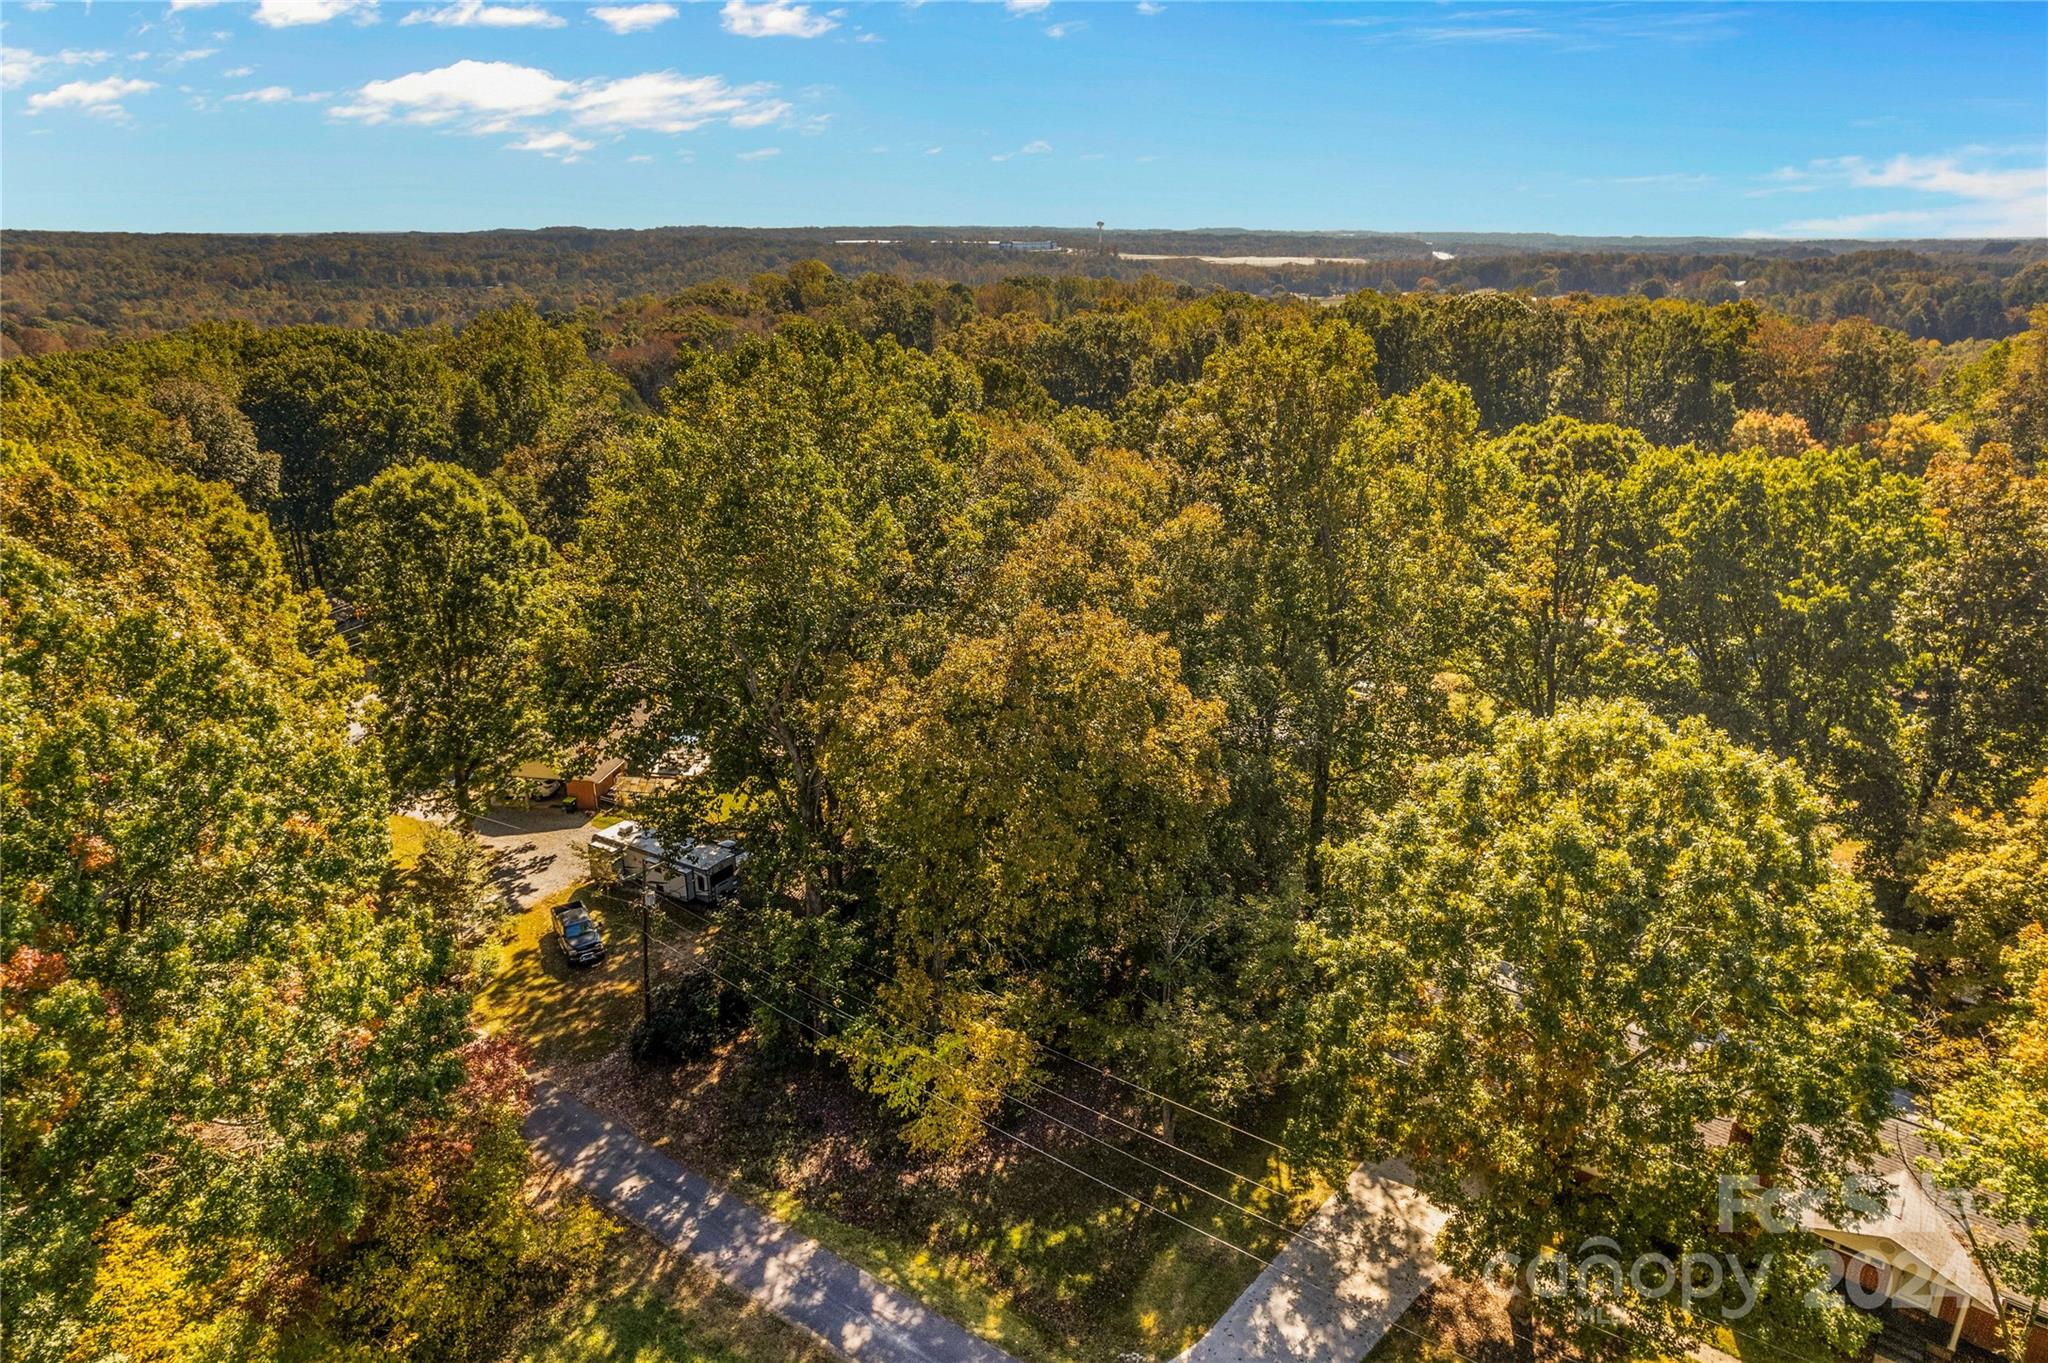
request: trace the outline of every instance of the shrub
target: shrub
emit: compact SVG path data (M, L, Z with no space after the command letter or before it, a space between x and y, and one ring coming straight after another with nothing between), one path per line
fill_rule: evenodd
M672 1064L700 1058L724 1041L737 1034L745 1016L744 1000L700 965L655 986L650 1015L635 1026L630 1039L630 1053L637 1064Z

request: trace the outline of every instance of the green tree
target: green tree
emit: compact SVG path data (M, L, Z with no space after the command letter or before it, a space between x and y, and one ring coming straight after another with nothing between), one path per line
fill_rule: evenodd
M844 883L848 867L844 809L822 755L841 725L847 669L903 648L937 649L958 587L951 567L971 546L963 535L968 471L979 463L979 432L959 411L975 399L972 379L958 363L795 323L770 340L695 362L669 391L672 412L610 472L583 540L595 585L588 606L611 660L614 713L645 704L650 735L700 735L720 787L757 790L781 816L779 859L800 877L812 908Z
M276 497L279 487L279 460L275 454L259 449L254 427L228 397L209 385L191 380L174 380L159 385L150 395L150 405L165 417L170 427L158 457L165 463L205 480L227 482L249 505L260 509Z
M595 1207L574 1201L555 1214L543 1215L522 1193L532 1168L521 1128L529 1098L523 1057L505 1041L478 1040L463 1051L463 1083L451 1094L444 1113L413 1128L393 1163L368 1183L361 1232L318 1269L331 1321L327 1339L302 1341L300 1351L316 1341L330 1354L348 1342L373 1343L376 1358L418 1363L480 1363L501 1358L527 1331L531 1320L585 1280L612 1227Z
M460 813L472 813L542 741L534 646L549 552L508 502L469 472L453 465L425 464L390 469L337 503L336 551L341 590L364 624L358 643L374 664L382 709L376 726L396 795L444 797Z
M1740 748L1694 719L1673 730L1632 702L1501 721L1491 751L1448 762L1337 855L1331 892L1302 940L1319 973L1309 1011L1307 1107L1300 1128L1332 1152L1394 1152L1412 1160L1425 1190L1452 1214L1439 1250L1465 1272L1506 1261L1519 1273L1519 1311L1538 1310L1586 1351L1612 1353L1614 1344L1574 1313L1597 1306L1616 1330L1670 1348L1705 1332L1674 1297L1649 1298L1619 1282L1573 1278L1557 1296L1528 1295L1547 1253L1585 1254L1601 1243L1625 1266L1640 1254L1694 1251L1737 1255L1755 1271L1769 1249L1786 1273L1802 1241L1720 1218L1724 1178L1831 1194L1889 1111L1898 1016L1886 998L1900 971L1863 887L1832 870L1822 809L1792 766ZM1856 1332L1834 1312L1772 1321L1807 1356ZM1748 1138L1718 1143L1707 1132L1728 1121ZM1797 1290L1775 1304L1796 1315Z
M1496 532L1503 546L1486 591L1492 621L1481 637L1482 674L1494 691L1511 704L1545 717L1564 703L1588 694L1588 667L1597 651L1612 639L1612 626L1600 617L1611 604L1609 585L1622 566L1620 485L1650 446L1636 433L1559 417L1515 431L1495 443L1498 456L1515 471L1513 508Z
M2024 1363L2032 1333L2048 1323L2048 1163L2048 934L2038 922L2027 927L2008 950L2004 969L2016 985L2014 1009L1997 1030L1995 1047L1976 1065L1933 1097L1929 1142L1939 1152L1928 1171L1957 1198L2019 1230L2018 1237L2008 1239L1981 1234L1966 1217L1960 1219L1974 1255L1999 1296L2002 1334L2011 1363Z
M453 442L452 459L483 477L514 463L525 466L537 487L551 494L545 504L563 515L565 531L580 507L577 485L587 489L589 460L603 447L617 420L624 383L589 358L581 326L544 320L530 305L482 313L443 348L440 358L454 376L449 421Z
M1814 448L1795 458L1773 458L1755 450L1703 458L1693 451L1659 450L1641 460L1622 490L1628 518L1629 571L1639 588L1615 604L1630 647L1615 662L1615 685L1633 688L1673 714L1700 713L1737 739L1795 759L1839 806L1845 823L1868 841L1874 867L1889 868L1910 827L1912 748L1901 701L1911 664L1903 623L1907 593L1931 549L1930 527L1917 485L1849 452Z
M1936 454L1927 465L1924 485L1935 523L1936 547L1909 601L1908 623L1924 658L1925 678L1917 700L1927 725L1919 791L1923 803L1939 792L1958 803L1994 808L2013 799L2048 753L2048 482L2023 470L2003 444L1991 443L1970 454L1955 448Z
M2009 811L1953 811L1946 827L1929 833L1943 848L1916 878L1909 901L1922 929L1913 942L1929 975L1935 999L1952 1010L1947 1022L1975 1029L2009 1005L2012 988L2002 964L2015 945L2020 931L2048 905L2048 774L2037 774L2030 788Z
M259 336L247 349L240 404L255 429L260 449L275 452L280 459L278 516L288 536L294 570L302 585L322 582L335 504L341 496L391 466L448 457L454 446L448 423L449 376L433 350L418 338L324 328L295 328Z
M293 1299L312 1259L358 1230L369 1181L462 1077L465 1002L450 983L451 953L431 923L373 901L388 858L385 791L375 748L350 743L347 714L362 686L316 599L294 593L266 528L227 491L91 445L24 446L9 438L0 449L0 742L10 759L0 777L0 898L11 907L0 927L0 1144L9 1231L0 1263L10 1356L55 1361L135 1300L172 1315L152 1338L169 1349L228 1350L227 1341L261 1342L271 1303Z
M1475 567L1457 532L1472 516L1488 480L1473 441L1478 417L1464 390L1438 381L1375 408L1372 343L1349 325L1339 323L1259 335L1213 358L1203 381L1162 427L1158 445L1179 472L1181 519L1209 597L1184 601L1172 633L1198 689L1222 697L1229 708L1229 771L1239 846L1231 851L1251 889L1319 884L1322 842L1345 821L1344 796L1395 767L1423 740L1452 623L1469 609Z
M862 831L873 847L882 898L890 911L902 957L940 982L957 966L1004 983L1035 984L1079 1015L1109 1004L1158 951L1152 921L1158 905L1204 890L1198 880L1207 818L1226 798L1217 742L1223 707L1196 699L1180 681L1178 659L1166 645L1099 607L1064 613L1029 604L996 637L956 639L931 675L884 681L847 736Z

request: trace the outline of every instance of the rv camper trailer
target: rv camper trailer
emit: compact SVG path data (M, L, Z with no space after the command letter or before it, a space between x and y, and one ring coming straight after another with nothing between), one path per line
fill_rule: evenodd
M593 836L591 844L594 851L607 860L622 887L650 887L672 902L684 904L712 904L731 898L737 891L738 869L748 859L735 840L703 844L687 838L675 846L666 845L635 821L624 821Z

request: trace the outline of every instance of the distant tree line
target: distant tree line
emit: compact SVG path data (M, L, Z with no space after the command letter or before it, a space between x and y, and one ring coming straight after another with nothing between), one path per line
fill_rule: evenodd
M463 323L487 310L525 301L550 314L599 311L628 300L820 259L839 274L891 273L910 279L986 285L1029 267L1070 276L1326 298L1359 290L1449 292L1496 289L1547 298L1576 293L1721 302L1745 299L1810 322L1861 317L1925 340L1993 339L2023 329L2028 310L2048 300L2048 262L2038 241L1865 248L1855 244L1674 242L1653 244L1455 235L1441 253L1417 238L1368 234L1132 233L1108 237L1041 229L869 227L824 231L683 228L623 232L568 228L470 233L231 235L7 232L0 263L0 346L6 356L82 347L214 321L239 320L262 326L329 324L389 331ZM1062 251L1025 257L994 249L990 241L1021 233L1056 241ZM1260 265L1228 263L1244 257L1318 257L1313 264ZM1117 251L1171 258L1125 259Z

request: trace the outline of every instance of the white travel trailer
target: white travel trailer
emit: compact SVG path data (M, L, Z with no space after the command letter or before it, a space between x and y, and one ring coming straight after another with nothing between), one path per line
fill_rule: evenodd
M649 887L671 902L682 904L712 904L731 898L737 891L739 867L749 858L733 839L705 844L689 839L668 846L636 821L624 821L594 835L590 844L595 855L606 860L621 886L629 888Z
M673 853L653 834L636 821L626 820L600 831L593 836L590 844L594 854L608 861L612 872L623 886L638 886L662 879L668 874L663 868ZM685 842L684 849L694 844Z

